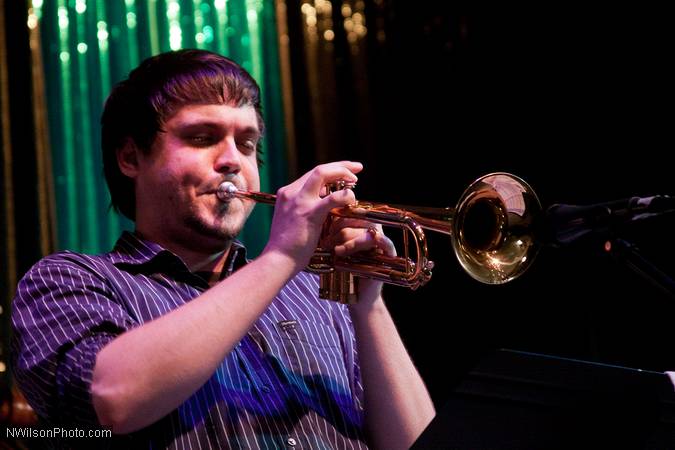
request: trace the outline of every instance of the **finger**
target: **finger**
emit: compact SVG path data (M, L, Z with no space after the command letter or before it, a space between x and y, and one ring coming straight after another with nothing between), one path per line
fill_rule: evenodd
M339 217L333 216L333 219L328 230L328 234L333 235L339 234L341 230L352 228L367 228L372 227L373 223L366 220L348 218L346 217Z
M331 229L328 234L325 241L323 243L324 248L333 248L344 243L357 238L361 236L366 230L363 228L339 228L337 229Z
M328 183L341 180L355 184L358 179L355 174L359 172L363 169L363 165L359 162L345 161L324 164L316 167L307 174L304 185L304 189L313 194L319 195L323 187Z
M378 232L383 233L381 224L377 224L366 220L351 218L337 217L330 225L328 233L328 238L324 242L324 246L331 248L353 239L362 234L370 228L375 228Z
M355 253L374 249L378 249L388 256L396 256L396 250L393 242L374 226L365 230L361 229L347 229L342 231L345 237L352 237L341 244L336 246L334 250L337 256L347 256Z
M327 214L331 210L335 208L347 206L355 203L356 201L355 195L351 189L344 189L332 193L325 197L321 199L318 208Z
M343 243L343 244L335 246L334 253L338 256L348 256L358 252L370 250L374 248L375 244L372 238L366 233L362 233L357 237Z
M377 249L381 250L385 254L389 256L396 256L397 252L394 243L384 233L380 224L376 224L368 228L368 234L372 237Z
M370 221L366 220L353 218L343 217L336 217L334 221L331 223L330 230L332 232L337 232L341 229L346 228L364 228L366 229L374 225L374 223Z
M381 230L375 234L374 238L377 248L382 250L385 255L390 256L396 256L397 254L395 246L392 240L387 237Z
M318 197L325 198L325 185L333 181L344 180L350 183L356 183L357 179L355 172L359 172L363 167L361 163L356 163L348 161L343 161L321 165L304 174L293 182L281 188L277 192L278 198L282 192L288 196L299 195L310 198L314 200ZM348 198L342 202L336 201L336 206L344 206L345 204L354 203L355 201ZM317 186L321 187L317 191ZM338 195L336 199L341 198Z

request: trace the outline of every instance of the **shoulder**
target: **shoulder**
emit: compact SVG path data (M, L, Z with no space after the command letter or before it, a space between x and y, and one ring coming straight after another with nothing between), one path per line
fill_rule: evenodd
M24 275L17 285L16 298L42 296L45 292L63 291L64 289L73 290L90 287L97 290L107 290L106 268L107 260L104 255L87 255L68 251L64 251L44 257L32 266Z
M42 258L27 272L18 284L12 303L12 324L17 339L27 340L44 339L50 336L60 345L70 341L75 336L80 337L105 323L108 329L120 330L129 328L135 324L114 288L110 276L110 262L103 256L93 256L70 252L60 252ZM44 330L56 330L56 334L44 335Z
M43 270L52 267L69 267L73 269L88 270L96 270L100 265L105 264L108 260L107 255L91 255L69 251L62 251L47 256L39 260L28 272Z
M68 251L62 251L44 257L34 264L24 275L23 279L52 274L56 272L84 275L103 280L109 269L113 265L108 254L92 255Z

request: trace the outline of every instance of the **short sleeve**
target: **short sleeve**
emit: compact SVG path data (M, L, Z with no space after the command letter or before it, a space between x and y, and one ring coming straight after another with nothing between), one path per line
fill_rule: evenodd
M31 405L42 419L52 423L94 425L98 424L91 397L91 383L97 354L105 345L136 324L96 268L81 261L53 255L38 262L24 277L19 284L12 305L12 357L15 379Z

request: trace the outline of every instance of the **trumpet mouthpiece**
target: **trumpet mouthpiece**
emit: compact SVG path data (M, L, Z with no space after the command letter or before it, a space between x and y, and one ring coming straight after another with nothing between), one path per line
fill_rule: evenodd
M224 201L228 201L235 197L235 195L238 190L236 186L232 182L228 181L223 181L218 187L216 194L219 200Z

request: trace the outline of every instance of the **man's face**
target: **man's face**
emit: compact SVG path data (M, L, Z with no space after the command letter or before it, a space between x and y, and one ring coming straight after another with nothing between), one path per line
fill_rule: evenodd
M226 180L232 181L239 189L256 191L260 189L256 148L260 135L255 109L251 106L237 107L223 104L185 105L164 124L163 131L159 132L149 154L139 156L139 175L136 181L137 199L137 224L139 231L150 230L148 237L163 242L175 242L216 251L240 232L254 205L253 201L236 199L224 203L215 196L219 184Z

